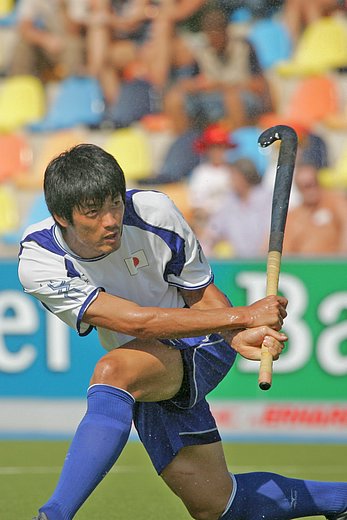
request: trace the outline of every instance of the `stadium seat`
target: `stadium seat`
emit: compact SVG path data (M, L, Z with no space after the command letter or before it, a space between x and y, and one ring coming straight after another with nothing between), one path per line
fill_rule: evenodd
M21 135L13 134L0 134L0 182L6 181L12 177L22 174L27 174L32 162L32 149L25 137Z
M16 22L17 18L17 13L18 1L16 2L13 0L0 0L0 28L8 27L10 28L14 26Z
M333 16L327 16L314 21L305 28L297 44L293 55L291 59L278 64L276 69L279 74L286 76L306 75L319 74L345 67L347 66L347 30L345 21Z
M192 209L190 203L190 199L186 182L184 181L163 184L159 186L154 186L154 189L164 193L170 197L181 212L188 223L192 221Z
M327 188L347 190L347 148L344 146L341 154L338 158L334 166L329 168L322 168L319 172L319 180L321 185Z
M119 95L113 106L108 108L104 115L104 120L103 124L105 124L115 128L125 128L130 126L135 122L139 121L142 117L155 111L155 103L153 87L149 82L141 79L134 79L130 81L123 81L120 90Z
M0 0L0 18L4 17L11 13L14 8L14 0Z
M30 75L22 75L18 76L10 76L3 79L0 88L0 132L10 132L22 128L26 125L40 119L44 115L46 108L46 103L44 87L38 78Z
M32 189L42 189L43 179L44 172L48 164L53 157L77 144L88 141L87 133L78 129L67 129L45 134L40 137L40 145L37 151L31 168L28 174L19 176L16 180L16 185L21 189L27 190Z
M23 233L28 226L46 218L50 216L45 200L43 192L41 192L35 195L30 205L29 210L24 220L18 228L18 221L16 227L11 233L10 230L1 237L3 242L8 245L12 245L19 244L22 238Z
M0 234L2 239L5 233L11 232L17 228L20 222L20 217L16 197L10 189L5 186L0 186Z
M232 162L242 158L246 157L253 161L260 175L263 176L268 165L268 155L258 146L258 138L262 132L259 128L252 126L248 126L246 127L242 127L236 130L231 133L231 142L235 143L236 147L227 151L226 154L228 161Z
M128 182L130 180L135 181L146 178L152 173L153 168L152 159L150 151L150 147L146 133L138 128L129 127L112 131L103 144L104 149L114 156L124 170L125 177Z
M269 18L265 18L254 21L247 36L247 37L254 47L261 65L265 70L269 69L281 61L290 59L292 52L292 41L288 32L284 25L275 19Z
M47 113L45 117L40 121L27 127L32 131L41 132L58 130L62 129L75 127L79 125L96 126L100 124L104 109L104 104L102 91L98 81L96 79L88 77L77 77L73 76L64 80L59 84L57 95Z
M279 124L288 124L285 122L290 122L294 126L297 124L309 129L319 123L323 123L331 116L339 112L339 103L338 88L334 78L327 75L318 75L310 77L301 78L286 105L285 112L281 114L269 113L261 117L260 124L263 128Z

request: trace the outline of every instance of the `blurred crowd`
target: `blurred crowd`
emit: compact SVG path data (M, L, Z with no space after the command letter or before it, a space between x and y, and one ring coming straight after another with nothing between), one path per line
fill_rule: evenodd
M343 0L51 0L0 0L0 256L11 255L17 250L22 231L29 223L49 215L41 192L45 166L53 156L79 142L93 142L113 153L125 171L128 186L160 190L172 197L196 233L209 258L257 258L266 255L270 223L273 186L280 142L262 151L256 142L264 129L277 124L291 125L298 134L299 144L284 244L284 254L311 257L338 256L347 254L347 5Z

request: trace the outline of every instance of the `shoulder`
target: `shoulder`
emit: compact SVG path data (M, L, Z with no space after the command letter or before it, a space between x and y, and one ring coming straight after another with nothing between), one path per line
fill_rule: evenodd
M345 194L340 191L336 189L337 190L325 190L323 193L322 201L324 205L330 209L334 213L342 214L347 216L347 199Z
M30 226L24 232L20 245L19 259L21 265L34 261L37 264L55 261L61 262L65 255L65 251L61 247L56 238L56 233L54 219L50 217L49 218Z
M166 223L170 222L174 215L180 214L173 201L165 194L159 191L143 190L128 190L126 196L126 205L125 224L129 223L137 217L146 222L158 226L165 226Z
M45 219L36 223L32 224L25 229L22 236L22 241L29 239L29 237L37 233L38 233L51 230L54 225L54 219L51 217L49 217Z

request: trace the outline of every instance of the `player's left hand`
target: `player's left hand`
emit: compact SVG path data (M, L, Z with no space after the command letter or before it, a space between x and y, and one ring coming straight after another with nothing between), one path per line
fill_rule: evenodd
M231 342L231 346L241 355L247 359L252 360L260 360L261 356L261 347L263 343L276 361L284 348L284 342L288 340L288 338L284 333L276 331L266 326L262 326L249 329L241 330L235 334Z

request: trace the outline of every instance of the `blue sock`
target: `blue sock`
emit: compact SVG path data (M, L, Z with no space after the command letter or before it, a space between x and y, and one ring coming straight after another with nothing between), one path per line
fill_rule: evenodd
M347 510L347 483L335 482L323 482L288 478L272 473L257 472L234 475L234 489L226 510L219 520L287 520L302 517L321 515L328 517Z
M115 463L128 439L132 423L134 399L127 391L111 386L98 384L90 387L87 396L88 407L85 415L77 429L66 458L58 484L53 494L49 500L40 510L46 513L50 520L70 520L95 488Z

